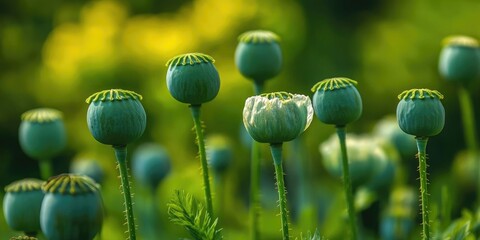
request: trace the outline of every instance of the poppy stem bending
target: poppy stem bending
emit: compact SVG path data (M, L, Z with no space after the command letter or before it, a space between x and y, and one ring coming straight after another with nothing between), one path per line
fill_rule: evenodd
M416 137L417 146L418 150L419 167L420 177L420 188L421 200L422 222L422 232L423 230L422 238L425 240L430 240L430 230L429 207L429 200L427 188L428 181L427 178L427 164L426 149L428 138L426 137Z
M346 135L345 126L338 126L336 127L342 154L342 159L343 181L344 187L347 204L347 208L349 217L352 239L356 240L358 237L356 216L354 204L352 187L350 178L349 165L346 144Z
M261 160L260 144L254 140L252 140L251 155L251 169L250 202L250 212L251 234L251 239L256 240L260 239L259 223L259 219L261 210L260 199L260 188ZM256 81L254 81L254 95L260 95L263 91L263 84L260 84Z
M130 188L130 183L126 160L127 152L126 145L122 146L113 146L120 174L121 181L121 185L124 197L126 219L127 223L129 238L128 240L136 240L136 232L135 226L132 200L132 196Z
M209 214L211 219L214 219L213 205L210 185L210 181L209 172L206 155L205 145L202 125L200 119L200 109L201 105L189 105L192 115L193 119L196 133L197 137L197 142L199 150L202 172L204 184L205 199L207 207L207 211Z
M282 164L282 143L270 144L273 159L274 163L276 177L277 183L277 187L279 198L279 204L281 216L281 222L282 228L283 240L288 240L289 238L288 212L287 207L287 201L283 175L284 175Z
M51 161L50 159L40 159L39 162L40 174L42 179L45 180L46 180L51 177L53 173Z

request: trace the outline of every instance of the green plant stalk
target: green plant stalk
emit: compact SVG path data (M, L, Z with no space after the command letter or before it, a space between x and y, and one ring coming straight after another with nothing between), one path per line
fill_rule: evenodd
M476 153L477 145L475 119L472 101L471 102L471 97L468 91L464 86L460 86L458 94L459 94L459 100L460 104L463 123L464 129L464 134L466 143L468 149Z
M39 166L41 178L44 180L46 180L51 177L53 173L51 161L50 159L40 159L39 162Z
M216 204L217 202L216 208L217 214L220 218L224 215L225 207L225 195L226 185L224 181L225 177L225 173L219 173L215 174L214 182L216 190Z
M190 107L194 123L196 133L197 137L197 142L199 150L201 165L204 184L205 199L207 207L207 211L212 219L214 219L213 210L213 204L210 185L210 181L209 172L206 155L204 138L202 125L200 119L200 109L201 105L190 105Z
M277 187L279 198L279 204L281 216L281 222L282 228L283 240L288 240L289 238L288 212L287 207L287 201L285 188L284 181L282 162L282 143L270 144L270 146L272 155L274 163L276 177L277 183Z
M129 177L126 160L127 152L126 146L113 146L120 174L122 189L124 198L125 208L125 212L129 236L129 240L136 240L136 233L134 216L133 209L132 196L130 188L130 184Z
M477 171L477 188L478 186L477 193L477 199L479 207L480 205L480 159L478 151L478 142L476 137L476 133L475 116L472 102L470 94L465 86L460 86L458 92L461 111L463 124L464 128L464 135L468 150L474 154L475 154L475 167Z
M426 149L428 138L426 137L416 137L417 146L418 150L419 168L420 176L420 188L421 200L422 222L422 233L423 231L422 238L425 240L430 240L430 226L429 211L430 213L429 206L429 201L427 187L428 180L427 179L427 166L426 159L427 161L426 153Z
M260 188L261 160L260 144L252 139L251 156L251 165L250 194L250 213L251 235L250 239L255 240L260 239L259 220L261 210L260 199ZM263 91L263 84L259 84L258 81L254 81L254 95L260 95Z
M339 140L342 156L343 181L346 199L347 203L347 207L350 223L351 235L354 240L358 239L358 235L356 215L355 211L352 187L350 178L348 158L346 144L346 135L345 126L336 126L337 133Z

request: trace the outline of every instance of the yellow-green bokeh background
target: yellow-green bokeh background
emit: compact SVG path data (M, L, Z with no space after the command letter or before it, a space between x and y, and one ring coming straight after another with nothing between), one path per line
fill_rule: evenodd
M448 35L463 34L479 38L480 1L425 0L358 1L350 0L281 0L256 0L106 1L41 1L19 0L0 2L0 135L0 187L24 177L39 177L37 162L27 157L20 149L17 136L21 113L36 107L50 107L62 110L68 133L68 148L54 160L55 173L67 172L71 161L82 158L97 159L106 172L106 182L102 188L108 214L104 223L103 239L124 239L121 197L112 149L95 141L87 129L85 100L90 94L104 89L121 88L136 91L144 96L143 104L147 113L147 128L143 137L130 147L132 151L142 142L154 141L165 146L172 157L172 172L159 188L157 196L161 216L162 239L176 239L189 236L182 229L168 222L166 204L175 189L184 189L203 200L199 165L189 109L171 97L165 85L166 61L175 55L190 52L201 52L213 56L221 78L221 89L216 99L202 107L202 119L206 126L206 134L226 134L234 143L235 160L227 176L226 218L220 220L227 239L246 239L248 235L248 210L247 205L249 154L239 138L244 99L252 95L252 83L239 74L233 60L238 35L247 30L264 29L274 31L281 37L284 65L281 74L267 83L266 91L287 91L311 96L310 88L318 81L328 77L345 76L356 80L363 99L364 111L361 119L349 126L348 131L360 133L370 131L375 122L389 114L394 114L399 93L410 88L435 88L445 94L446 126L443 132L429 142L431 176L448 175L454 154L465 147L455 86L442 80L436 70L442 39ZM315 120L302 137L309 161L313 184L320 189L327 189L341 200L340 184L326 173L321 164L318 145L334 132L334 128ZM311 223L292 225L295 237L301 231L318 227L322 234L333 239L341 232L341 213L324 213L332 218L328 227ZM265 236L278 240L280 225L274 198L263 217ZM8 229L2 217L0 223L0 238L5 239L18 233ZM478 115L480 103L478 88L472 87L473 101ZM272 164L266 147L264 166ZM137 197L141 197L141 190L135 190Z

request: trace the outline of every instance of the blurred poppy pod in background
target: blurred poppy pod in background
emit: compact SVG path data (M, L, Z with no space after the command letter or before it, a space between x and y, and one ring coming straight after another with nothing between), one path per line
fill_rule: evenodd
M480 48L477 40L471 37L465 36L451 36L444 39L443 44L444 46L441 51L439 61L439 71L444 80L466 84L480 77Z
M175 57L169 60L166 64L168 68L166 79L168 89L171 95L177 100L183 103L194 105L200 105L214 99L218 94L220 87L220 77L214 65L215 60L211 56L200 53L187 53Z
M49 160L65 148L66 144L66 133L61 112L57 110L48 108L39 108L30 110L22 114L21 118L22 120L19 130L19 141L23 151L29 156L38 160Z
M170 158L166 150L161 146L157 144L153 143L146 143L138 147L133 154L132 159L132 172L135 179L141 184L155 190L161 181L167 176L170 171L171 166L170 163Z

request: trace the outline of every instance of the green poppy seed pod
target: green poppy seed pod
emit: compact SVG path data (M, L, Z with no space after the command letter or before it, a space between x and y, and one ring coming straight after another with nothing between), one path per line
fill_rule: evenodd
M354 85L358 83L357 82L348 78L331 78L320 81L311 88L314 93L313 100L313 106L316 115L323 123L336 125L337 126L344 126L356 120L361 116L362 110L362 100L360 95Z
M90 104L87 113L87 122L89 130L95 139L101 143L114 146L124 146L132 142L142 136L146 126L146 113L140 101L142 96L132 91L117 89L112 89L95 93L86 99L86 103Z
M153 143L145 143L138 147L135 151L132 157L132 171L135 178L139 183L152 189L156 189L160 182L167 176L171 169L170 158L165 148L157 144Z
M216 173L221 173L225 172L232 162L233 154L232 146L226 136L220 135L210 135L206 140L206 152L209 165Z
M43 184L42 190L46 193L42 204L40 218L41 227L44 234L49 240L92 240L101 228L103 220L103 205L98 185L91 179L85 176L70 174L63 174L50 178L47 182Z
M235 63L241 74L247 78L257 81L261 84L265 81L276 76L280 72L282 64L282 53L279 44L280 38L273 32L261 30L256 30L254 31L249 31L244 33L239 36L239 43L237 46L235 53Z
M70 170L70 172L75 174L88 176L88 177L92 178L95 182L100 184L103 182L104 176L104 172L102 168L98 163L96 160L90 159L81 159L75 161L71 163Z
M40 214L41 206L44 195L41 189L43 182L42 180L34 179L21 179L6 186L5 191L6 193L3 202L3 209L6 221L6 222L11 229L18 231L22 231L26 233L35 233L41 231L40 222Z
M464 83L464 84L476 79L480 76L480 50L478 42L476 39L466 36L449 36L444 41L444 46L441 51L439 61L439 71L441 75L445 80L455 82Z
M246 100L243 112L243 122L247 131L254 140L263 143L280 143L290 141L297 137L307 129L311 122L313 117L313 109L309 97L302 95L283 92L274 92L251 97Z
M35 159L49 159L64 149L66 145L66 133L61 112L57 110L48 108L38 108L23 113L21 117L22 121L19 128L19 139L22 150L29 156Z
M397 120L400 127L405 133L419 137L430 137L439 134L443 129L445 122L445 110L440 100L443 99L443 95L439 92L435 90L425 89L411 89L403 92L397 97L401 100L397 106Z
M194 105L200 105L214 99L218 94L220 86L220 77L214 65L215 60L211 56L200 53L187 53L175 57L169 60L166 64L168 68L166 79L167 87L171 95L177 100L183 103Z

